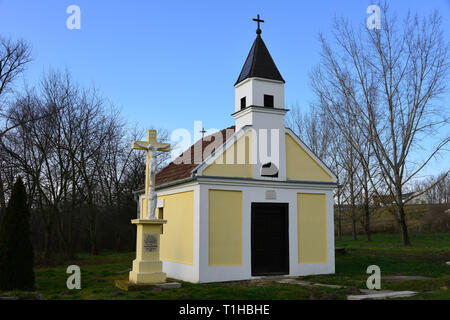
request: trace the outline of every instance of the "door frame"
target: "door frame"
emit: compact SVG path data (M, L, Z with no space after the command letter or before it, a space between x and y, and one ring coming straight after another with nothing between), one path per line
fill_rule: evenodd
M251 202L250 223L251 228L250 243L251 265L251 276L278 275L288 275L290 271L290 262L289 255L290 257L289 228L289 203L285 202ZM253 222L253 217L257 212L257 207L264 205L278 205L281 209L281 214L285 215L284 228L286 230L284 238L285 248L285 262L284 260L286 266L285 270L278 272L259 274L254 272L253 268L254 264L253 245L253 240L255 233L255 226Z

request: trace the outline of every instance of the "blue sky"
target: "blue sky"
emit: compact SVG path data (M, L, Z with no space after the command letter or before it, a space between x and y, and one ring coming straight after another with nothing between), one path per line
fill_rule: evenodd
M252 20L258 12L266 22L262 26L262 36L269 50L286 82L286 106L297 103L303 108L307 108L313 97L308 84L308 72L318 63L320 49L317 37L319 31L330 33L334 16L345 16L354 23L364 23L367 17L366 7L373 2L363 0L331 1L147 1L64 0L0 0L0 34L7 37L22 38L30 42L33 48L34 61L20 82L35 85L44 71L50 68L68 69L79 83L86 85L95 84L112 103L121 109L123 116L132 124L137 123L140 127L161 126L172 130L178 128L193 130L194 120L202 120L205 128L225 128L235 122L230 115L234 110L234 84L254 39L256 26ZM450 0L423 1L391 1L391 7L401 15L409 10L426 14L437 8L443 18L446 37L450 40ZM66 8L73 3L81 8L81 30L66 29Z

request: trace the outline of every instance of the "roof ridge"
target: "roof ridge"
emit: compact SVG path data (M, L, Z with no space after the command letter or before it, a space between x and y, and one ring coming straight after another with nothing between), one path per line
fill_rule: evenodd
M210 139L201 143L199 143L207 137L203 137L203 138L196 141L188 148L182 152L179 156L163 168L156 174L155 179L156 186L190 177L192 170L198 166L198 163L195 163L195 156L196 152L202 152L202 162L204 161L203 157L203 153L208 146L216 140ZM223 129L206 136L209 137L213 136L219 132L221 133L224 139L227 139L226 134L228 129L232 129L235 134L235 124L228 127ZM182 157L185 153L189 152L191 157L190 163L174 163ZM142 186L137 188L140 190L143 188ZM202 147L200 151L198 147Z
M255 66L255 58L257 55L259 47L259 42L256 42L256 41L259 37L261 41L263 39L260 36L260 34L257 34L257 37L254 42L255 44L255 46L252 60L251 64L250 73L248 74L253 74Z

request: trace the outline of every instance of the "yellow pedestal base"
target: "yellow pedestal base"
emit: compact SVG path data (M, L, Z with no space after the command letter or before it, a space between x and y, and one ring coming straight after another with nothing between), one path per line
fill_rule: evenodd
M144 284L162 283L166 281L166 274L162 272L162 263L159 258L160 239L160 235L162 232L162 227L166 222L166 220L154 219L155 220L137 219L131 222L137 226L137 235L136 258L133 262L133 268L129 275L129 281L132 283L146 285Z
M162 283L166 282L166 274L163 272L143 273L137 273L132 271L129 275L129 280L131 283L138 284L147 284Z

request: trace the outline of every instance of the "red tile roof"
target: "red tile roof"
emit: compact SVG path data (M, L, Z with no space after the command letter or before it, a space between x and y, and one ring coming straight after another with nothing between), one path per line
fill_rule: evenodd
M155 184L157 186L184 179L190 177L193 169L197 167L200 163L199 161L203 161L202 156L205 150L211 143L215 142L215 134L207 136L193 144L176 159L170 163L156 174L155 179ZM214 151L224 143L235 131L235 126L231 126L220 131L223 141L218 145L214 146ZM186 159L190 159L189 163L182 163L182 159ZM144 184L137 189L140 190L144 189Z

